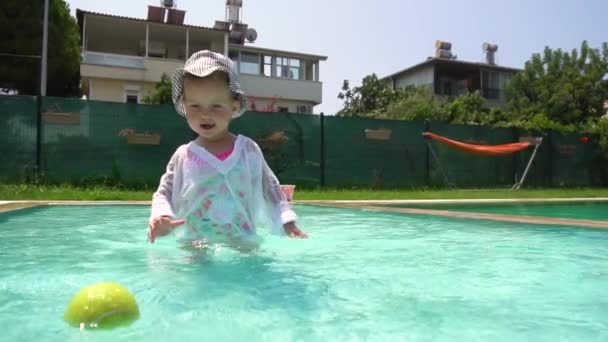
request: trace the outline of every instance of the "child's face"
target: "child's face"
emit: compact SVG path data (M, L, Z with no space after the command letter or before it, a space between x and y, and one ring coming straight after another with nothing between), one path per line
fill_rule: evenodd
M231 92L224 79L220 76L214 74L205 78L186 78L184 81L184 102L186 113L186 117L190 128L198 134L201 139L210 141L222 139L228 134L228 127L233 114L240 110L240 104L238 100L234 99Z

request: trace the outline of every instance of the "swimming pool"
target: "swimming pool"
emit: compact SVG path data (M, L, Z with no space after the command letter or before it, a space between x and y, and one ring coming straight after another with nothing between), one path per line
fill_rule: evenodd
M303 226L312 238L306 241L268 238L261 252L254 255L242 255L227 249L218 250L213 257L193 260L188 252L178 249L172 239L164 239L151 246L144 241L148 207L128 206L63 207L59 206L23 210L0 215L0 246L2 265L0 269L0 324L4 329L1 338L10 341L46 340L51 341L186 341L193 340L258 341L397 340L420 341L486 340L499 341L526 340L608 340L608 234L606 230L523 225L509 223L306 206L297 206ZM68 301L80 288L100 281L114 281L123 284L135 294L141 311L141 318L129 327L107 331L78 331L61 320Z

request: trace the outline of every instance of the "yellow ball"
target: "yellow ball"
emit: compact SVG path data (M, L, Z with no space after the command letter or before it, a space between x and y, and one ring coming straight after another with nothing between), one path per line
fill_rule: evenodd
M126 288L119 284L107 282L103 282L92 285L81 290L74 296L68 306L63 318L70 324L77 327L110 328L127 325L133 322L139 318L139 311L138 306L133 296Z

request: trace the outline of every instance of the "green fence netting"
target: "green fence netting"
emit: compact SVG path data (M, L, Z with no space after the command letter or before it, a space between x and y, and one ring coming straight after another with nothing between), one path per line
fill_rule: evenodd
M32 176L36 165L37 119L37 105L35 97L21 96L1 96L0 101L0 157L2 161L0 164L0 182L4 183L19 180L27 180Z
M407 187L422 186L426 181L427 168L426 159L426 147L421 135L424 129L424 122L412 122L364 119L333 117L326 117L324 126L325 140L325 178L327 186L363 186L386 187Z
M509 187L521 177L532 152L533 147L511 155L486 157L471 155L423 138L422 134L426 129L451 139L465 142L494 145L519 141L519 139L537 135L522 130L446 124L434 122L379 120L285 113L249 112L232 123L232 131L255 139L262 149L269 164L282 182L310 187L320 186L339 187L447 187L445 176L457 187ZM155 187L176 147L195 138L185 120L177 115L172 106L114 103L50 97L41 99L41 149L37 149L38 102L36 97L20 96L0 96L0 151L3 161L0 165L0 181L4 183L29 181L36 173L52 183L105 183ZM585 140L581 135L547 132L523 186L608 186L608 164L595 139ZM40 173L35 172L39 153L41 166Z

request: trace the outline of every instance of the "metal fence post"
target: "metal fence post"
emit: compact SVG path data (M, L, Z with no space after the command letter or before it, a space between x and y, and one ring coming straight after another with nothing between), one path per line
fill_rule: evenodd
M321 112L320 115L320 187L324 187L326 183L325 178L325 122L325 116L323 112Z
M428 144L425 144L425 163L426 173L425 178L426 178L425 182L427 187L430 187L430 152ZM429 120L425 118L425 132L429 132L430 131L430 127Z

